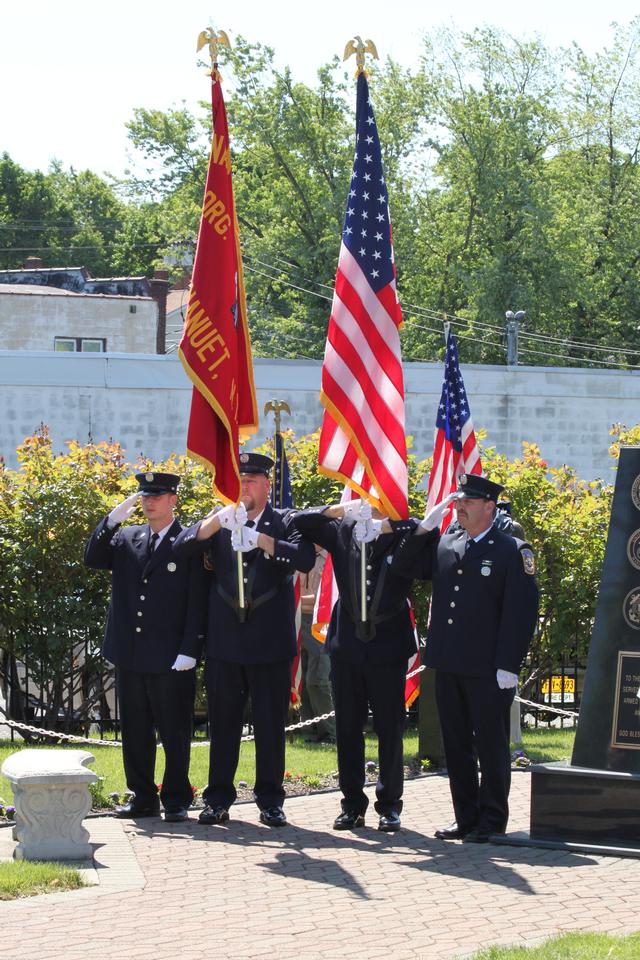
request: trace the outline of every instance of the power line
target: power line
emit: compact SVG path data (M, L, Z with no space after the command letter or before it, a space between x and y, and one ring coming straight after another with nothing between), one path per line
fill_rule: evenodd
M584 352L589 350L624 356L640 356L640 350L602 345L586 341L576 340L519 330L519 337L542 344L557 344L566 348L575 348ZM489 336L504 335L504 327L444 312L440 312L403 301L402 306L426 318L443 323L448 322L455 326L478 327L489 332ZM332 297L296 283L280 275L269 273L247 264L247 270L255 274L326 302L332 302ZM547 352L521 346L519 351L554 359L565 359L579 363L596 363L602 366L610 366L626 369L631 368L636 369L635 365L620 364L613 360L601 361L595 359ZM115 245L115 241L105 241L104 245L56 245L54 249L70 251L104 251ZM45 246L11 247L0 248L0 255L11 253L45 252L52 250L52 244ZM166 245L167 241L161 241L129 244L129 250L153 249ZM504 349L501 345L458 332L458 337L481 345ZM432 333L441 333L441 330L411 321L406 321L405 329L413 327ZM273 253L273 259L296 270L302 270L299 266ZM250 253L246 253L248 258L272 270L276 268ZM328 290L334 290L330 285L304 277L304 281Z

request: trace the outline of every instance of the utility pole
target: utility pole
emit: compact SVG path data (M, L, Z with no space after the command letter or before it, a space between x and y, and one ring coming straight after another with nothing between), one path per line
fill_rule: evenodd
M524 321L527 312L520 310L515 313L510 310L505 313L506 323L505 331L507 344L507 366L517 366L518 362L518 342L519 324Z

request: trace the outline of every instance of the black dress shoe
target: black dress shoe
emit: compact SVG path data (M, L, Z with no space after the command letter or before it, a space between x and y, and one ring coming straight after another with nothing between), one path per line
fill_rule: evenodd
M262 823L271 827L278 827L287 825L287 820L282 808L278 806L274 806L266 809L261 810L259 819Z
M133 818L135 819L153 817L159 817L160 813L159 806L145 807L136 805L135 801L131 801L121 805L117 805L114 810L115 816L121 818Z
M481 827L476 827L465 835L463 838L463 843L475 843L479 844L488 842L493 831L487 828Z
M391 811L388 813L380 816L378 830L384 832L395 832L401 829L401 821L400 816L397 811Z
M212 825L221 824L229 820L229 813L227 809L220 805L214 807L206 806L200 814L198 820L199 823L206 825Z
M475 829L474 827L459 827L456 821L447 827L438 829L434 832L434 836L439 839L448 840L453 840L462 839Z
M183 822L188 820L188 812L186 808L177 808L173 810L164 810L164 822Z
M334 820L333 829L338 830L350 830L364 827L365 823L365 818L364 814L360 814L352 811L344 811Z

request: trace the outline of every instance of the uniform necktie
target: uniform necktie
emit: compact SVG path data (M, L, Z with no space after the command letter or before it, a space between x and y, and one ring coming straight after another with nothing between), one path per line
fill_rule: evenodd
M151 558L156 546L156 544L159 538L159 533L153 533L149 541L147 555L147 559Z
M466 541L465 548L465 554L470 549L471 545L475 542L473 538L468 537Z
M255 521L253 520L247 520L246 524L245 525L246 527L251 528L255 527Z

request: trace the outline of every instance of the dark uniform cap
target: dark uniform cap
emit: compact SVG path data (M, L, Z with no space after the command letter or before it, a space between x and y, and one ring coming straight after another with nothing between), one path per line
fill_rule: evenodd
M134 475L139 485L139 494L142 496L160 495L165 493L176 494L180 478L178 475L170 473L164 473L152 471L146 471Z
M497 502L499 495L504 488L503 486L478 475L472 474L463 474L458 479L458 495L466 498L491 500Z
M239 470L240 474L262 474L269 477L270 472L274 465L274 461L269 457L262 454L242 452L239 457Z

